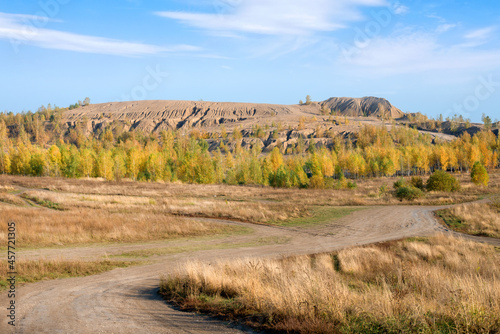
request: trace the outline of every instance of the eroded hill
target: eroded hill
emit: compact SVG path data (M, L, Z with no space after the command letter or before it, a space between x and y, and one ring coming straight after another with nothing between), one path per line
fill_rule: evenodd
M297 123L303 118L314 116L327 116L333 114L337 116L369 116L391 118L398 118L404 116L403 112L393 106L385 99L370 97L363 98L332 98L322 102L314 102L308 105L280 105L272 104L240 103L193 101L141 101L94 104L65 112L65 120L70 126L79 121L89 122L89 130L96 131L112 122L122 123L127 131L136 129L151 132L172 129L180 129L203 128L207 131L212 131L220 129L221 124L231 128L236 125L243 129L250 128L255 125L276 122L280 122L288 124Z
M328 146L333 136L339 134L345 136L357 130L362 123L380 123L382 119L396 119L404 116L403 112L392 105L386 99L371 97L362 98L331 98L325 101L299 105L293 105L192 101L137 101L94 104L66 111L63 117L63 121L68 130L82 124L86 133L98 134L108 129L119 133L136 130L146 133L159 133L164 130L199 131L210 137L223 131L230 133L237 129L241 131L243 136L243 145L257 145L263 149L271 149L278 143L295 144L298 138L308 140L315 137L315 143Z

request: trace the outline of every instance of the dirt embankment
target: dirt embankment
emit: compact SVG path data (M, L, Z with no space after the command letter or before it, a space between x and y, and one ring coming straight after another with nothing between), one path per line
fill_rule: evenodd
M288 105L193 101L140 101L93 104L67 111L63 115L63 122L66 130L82 126L86 135L91 133L99 134L109 128L116 133L138 130L147 133L159 133L164 130L178 130L188 132L195 130L212 137L212 133L220 135L223 127L229 134L238 128L242 133L242 146L255 145L264 150L270 150L278 143L285 143L285 146L296 144L299 137L305 140L307 145L314 139L314 145L328 145L332 133L346 136L350 133L356 132L362 124L381 124L381 118L392 119L402 117L404 113L393 106L386 99L371 97L363 98L331 98L325 101L298 105ZM214 143L214 147L221 143Z

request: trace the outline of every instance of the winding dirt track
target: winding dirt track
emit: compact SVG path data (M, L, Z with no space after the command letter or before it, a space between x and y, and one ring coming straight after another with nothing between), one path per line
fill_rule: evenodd
M173 271L187 261L193 259L207 262L244 257L275 257L331 251L351 246L397 239L412 236L422 236L447 230L436 222L431 212L441 207L395 206L385 206L365 209L327 224L310 228L289 228L247 224L222 220L217 222L250 227L255 232L249 235L229 237L225 239L182 241L164 243L163 247L198 244L210 245L216 242L235 243L235 249L216 249L152 257L153 264L117 269L95 276L39 282L18 288L16 301L17 309L17 325L15 330L6 324L4 307L8 302L6 294L2 293L0 304L3 310L0 333L139 333L242 333L243 330L204 316L178 311L166 304L157 294L159 277ZM18 257L32 258L41 257L90 258L150 247L159 247L159 243L140 245L117 245L106 247L83 247L19 252ZM268 244L257 247L238 247L238 243L251 241L263 237L273 240L285 237L290 241L283 244Z

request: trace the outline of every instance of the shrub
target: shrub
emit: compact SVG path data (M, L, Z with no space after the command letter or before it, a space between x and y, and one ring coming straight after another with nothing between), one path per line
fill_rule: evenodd
M410 182L410 183L412 186L421 190L424 190L425 188L425 186L422 178L418 176L413 176Z
M413 200L422 197L424 194L422 190L413 186L402 186L397 189L395 194L397 198L401 201L404 199L407 200Z
M401 187L406 186L405 180L402 178L400 178L400 179L393 183L394 190L395 188L396 190L400 188Z
M380 186L379 191L379 196L385 196L387 194L388 190L388 186L384 184L385 185Z
M357 186L356 182L352 181L353 182L349 181L348 180L347 187L349 189L353 189L357 188Z
M427 190L432 191L445 191L450 192L459 191L460 187L459 181L453 176L441 170L437 170L428 179L426 184Z
M472 182L478 185L482 185L487 186L489 181L489 176L486 169L480 162L476 162L473 166L471 173L471 176Z

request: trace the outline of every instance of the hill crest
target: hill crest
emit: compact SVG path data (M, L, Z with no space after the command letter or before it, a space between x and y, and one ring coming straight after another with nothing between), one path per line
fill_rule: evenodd
M162 100L119 102L93 104L71 110L66 111L63 117L68 126L72 126L77 122L86 121L90 124L87 129L94 132L112 122L124 123L124 130L130 131L136 129L146 132L153 132L176 129L204 128L208 131L215 130L223 124L230 127L237 126L244 128L250 128L256 124L261 124L265 122L280 122L288 124L298 123L303 118L333 114L337 116L399 118L405 116L403 112L393 106L385 99L373 97L355 98L333 98L320 102L313 102L307 105L287 105L256 103L215 102L199 101L180 101Z

